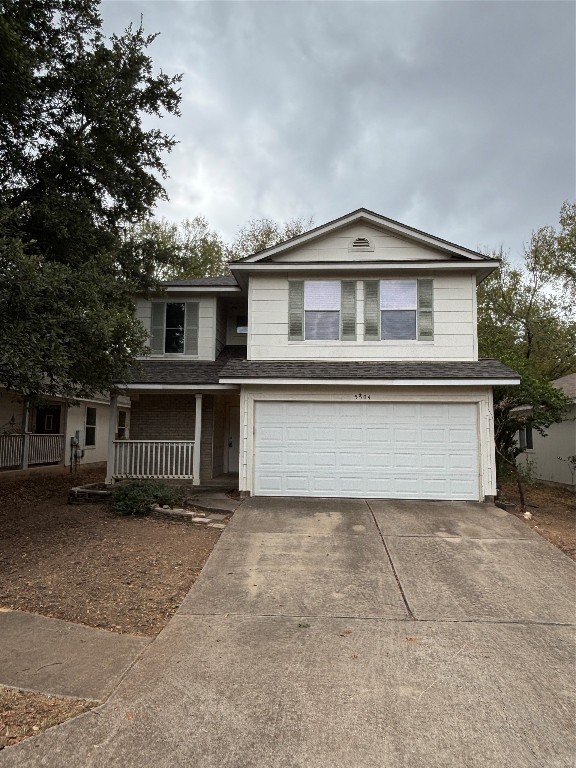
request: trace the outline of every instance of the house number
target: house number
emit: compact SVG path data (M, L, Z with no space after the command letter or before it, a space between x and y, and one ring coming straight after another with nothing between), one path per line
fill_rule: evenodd
M359 393L354 395L355 400L370 400L371 398L372 397L368 394Z

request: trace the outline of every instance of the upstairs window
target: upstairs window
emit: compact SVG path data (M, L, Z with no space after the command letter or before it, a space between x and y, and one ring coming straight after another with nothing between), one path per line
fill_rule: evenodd
M388 279L379 281L365 281L364 290L365 340L434 340L433 320L433 281L429 279Z
M338 340L340 336L340 321L341 287L339 281L325 281L316 280L304 282L304 312L305 328L304 339L309 340Z
M248 319L247 315L236 315L236 334L243 335L248 333Z
M321 280L289 281L289 341L344 340L356 340L356 281Z
M153 302L152 307L152 320L151 350L154 355L175 354L198 355L198 329L199 307L198 302Z

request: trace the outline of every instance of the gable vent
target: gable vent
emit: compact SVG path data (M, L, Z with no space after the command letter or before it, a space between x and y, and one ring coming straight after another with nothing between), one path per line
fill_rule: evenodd
M350 245L349 250L360 251L373 251L374 248L370 240L367 237L361 236L353 240Z

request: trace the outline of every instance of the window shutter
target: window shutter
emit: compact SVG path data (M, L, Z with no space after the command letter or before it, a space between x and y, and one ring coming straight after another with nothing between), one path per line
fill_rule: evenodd
M289 340L303 340L303 325L304 303L304 281L289 281Z
M165 303L153 302L152 305L152 317L151 340L151 350L152 354L164 354L165 315L166 307Z
M433 308L433 280L429 279L420 279L418 282L418 340L434 340Z
M184 354L189 355L198 355L199 318L199 306L198 302L186 302L185 317L185 337Z
M356 341L356 281L342 281L341 286L341 339L348 341Z
M364 282L364 340L367 341L379 340L380 311L379 296L379 281L373 280Z

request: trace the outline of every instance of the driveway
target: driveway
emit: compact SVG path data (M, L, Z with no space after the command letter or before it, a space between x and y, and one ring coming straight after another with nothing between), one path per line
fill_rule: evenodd
M0 766L201 766L207 768L405 768L528 766L554 768L574 765L574 563L515 518L492 506L468 503L279 499L247 500L236 513L177 615L145 652L104 706L0 754Z

